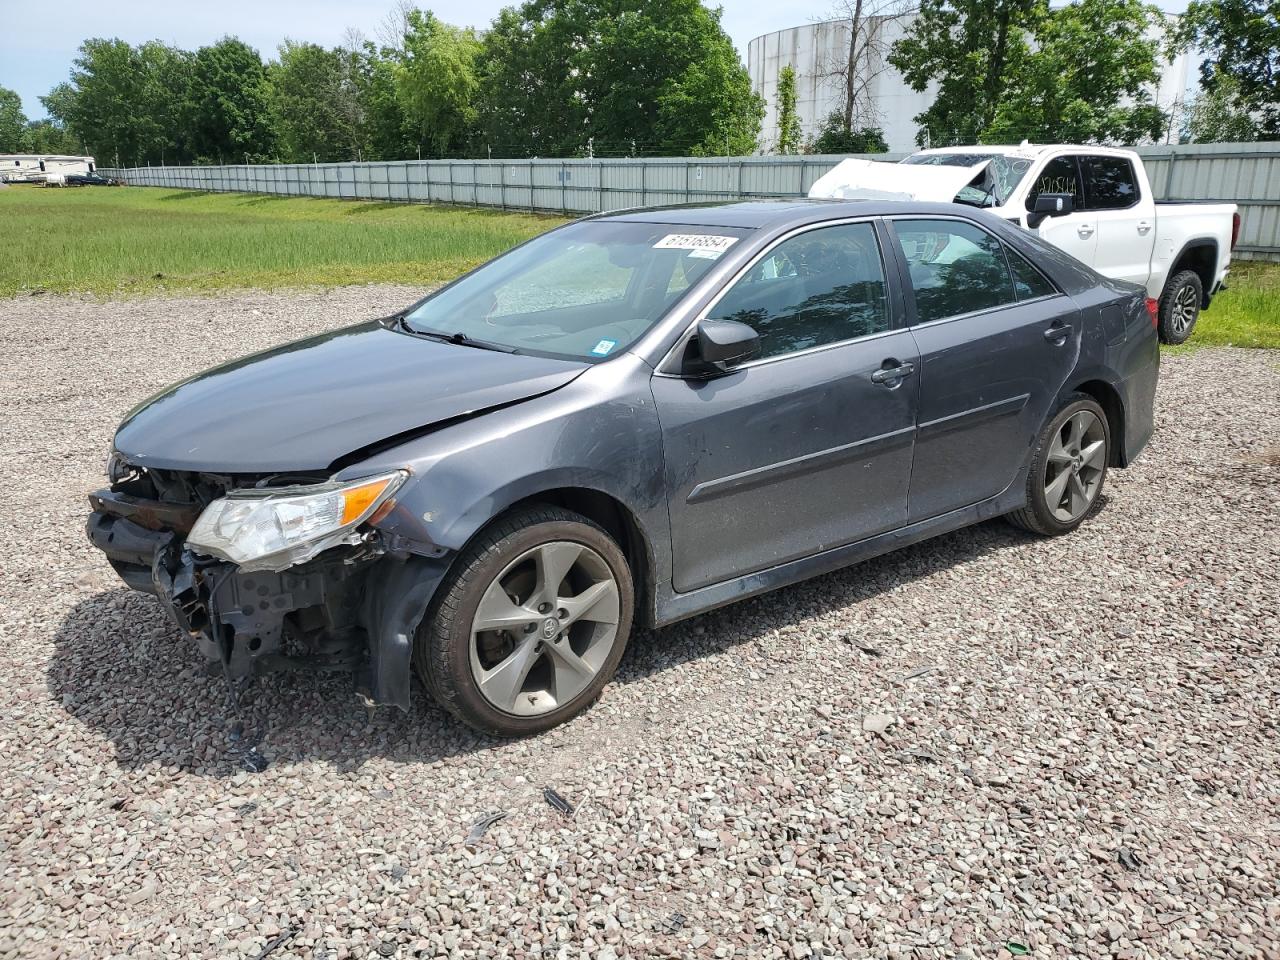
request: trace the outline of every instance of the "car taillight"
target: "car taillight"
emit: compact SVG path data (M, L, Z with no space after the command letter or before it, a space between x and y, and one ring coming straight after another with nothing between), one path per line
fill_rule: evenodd
M1146 298L1146 307L1154 327L1158 326L1158 321L1159 305L1157 300L1153 298Z
M1239 237L1241 226L1241 217L1239 212L1233 213L1233 222L1230 247L1234 251Z

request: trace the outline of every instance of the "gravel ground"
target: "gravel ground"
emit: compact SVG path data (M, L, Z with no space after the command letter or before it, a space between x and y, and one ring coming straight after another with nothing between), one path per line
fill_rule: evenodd
M0 956L254 957L285 936L270 957L1010 957L1280 957L1280 670L1280 415L1280 354L1216 348L1165 358L1156 437L1135 468L1112 475L1103 512L1074 536L1047 542L992 522L664 630L639 636L599 705L567 726L526 742L481 739L420 698L411 716L359 707L345 678L280 677L261 684L240 716L268 768L247 773L222 695L151 598L123 590L83 537L84 493L98 484L111 430L128 408L157 388L224 358L405 304L412 291L373 287L318 293L102 303L40 296L0 303L6 334L0 451ZM507 815L469 846L471 824L499 810ZM565 818L542 799L549 785L577 808Z

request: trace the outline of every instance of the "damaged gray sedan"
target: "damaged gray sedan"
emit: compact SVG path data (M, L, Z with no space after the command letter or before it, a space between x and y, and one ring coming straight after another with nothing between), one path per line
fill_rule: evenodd
M1158 361L1155 328L1141 288L1108 279L1006 222L953 205L804 201L742 203L636 211L582 220L539 236L434 293L402 314L323 334L224 365L179 383L132 410L116 432L108 467L110 486L93 494L87 534L129 586L157 595L183 632L235 690L259 674L295 668L351 671L365 701L409 709L412 672L440 703L473 727L498 735L531 734L567 719L591 702L616 669L634 625L659 626L1000 514L1041 535L1069 533L1096 511L1108 467L1125 467L1150 437Z

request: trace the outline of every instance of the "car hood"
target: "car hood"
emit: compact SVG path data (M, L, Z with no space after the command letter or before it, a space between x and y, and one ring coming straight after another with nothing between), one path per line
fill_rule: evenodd
M426 339L387 328L377 320L292 343L219 366L179 383L146 400L128 414L116 433L115 448L126 461L140 466L219 473L259 473L325 469L346 454L390 438L550 392L570 382L588 366L584 363L509 354Z
M958 192L978 175L989 161L982 161L967 167L901 164L847 158L814 183L807 195L812 199L853 199L912 200L938 202L952 202Z

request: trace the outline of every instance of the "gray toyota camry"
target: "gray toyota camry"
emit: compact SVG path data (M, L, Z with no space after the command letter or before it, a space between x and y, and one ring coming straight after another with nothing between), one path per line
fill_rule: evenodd
M351 671L366 701L409 708L413 671L426 691L467 724L499 736L537 733L587 707L615 670L635 625L659 626L998 515L1041 536L1068 534L1098 510L1108 468L1127 466L1149 440L1158 367L1155 315L1141 287L1107 279L1013 224L958 205L856 201L770 201L649 209L587 218L539 235L401 312L221 365L172 387L134 408L117 430L108 465L110 486L92 494L88 534L129 586L154 594L233 691L265 672L305 667Z

